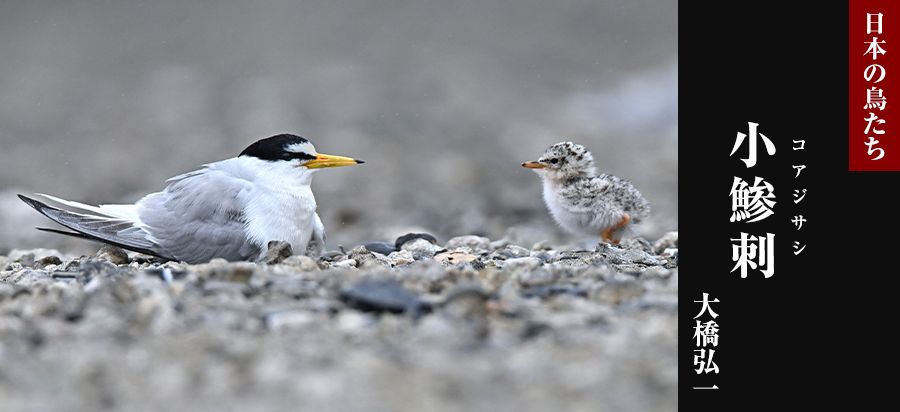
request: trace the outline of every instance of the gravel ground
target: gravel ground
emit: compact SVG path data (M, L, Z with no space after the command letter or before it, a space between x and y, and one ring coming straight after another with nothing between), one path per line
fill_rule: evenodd
M677 352L678 304L677 231L650 242L640 238L613 245L601 242L588 250L573 250L541 243L529 247L475 236L454 237L441 245L429 236L410 236L391 243L375 243L325 254L320 260L290 255L289 244L276 244L263 262L164 263L106 246L93 256L71 257L52 250L13 251L0 259L0 402L4 411L107 410L230 410L253 411L302 410L372 411L677 410Z

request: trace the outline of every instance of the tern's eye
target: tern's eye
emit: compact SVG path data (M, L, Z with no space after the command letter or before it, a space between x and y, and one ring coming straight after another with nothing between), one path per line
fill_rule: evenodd
M289 160L293 159L293 155L292 154L288 152L284 152L281 156L281 159L285 160Z
M549 161L553 164L557 164L559 160L560 159L554 158Z

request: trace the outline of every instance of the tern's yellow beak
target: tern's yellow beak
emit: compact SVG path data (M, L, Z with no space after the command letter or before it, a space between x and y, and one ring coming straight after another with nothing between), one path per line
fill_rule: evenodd
M335 167L359 164L365 163L364 161L347 157L338 156L322 154L317 154L317 158L309 161L301 165L311 169L318 168Z
M548 165L534 161L523 162L522 166L528 168L534 169L538 169L551 168Z

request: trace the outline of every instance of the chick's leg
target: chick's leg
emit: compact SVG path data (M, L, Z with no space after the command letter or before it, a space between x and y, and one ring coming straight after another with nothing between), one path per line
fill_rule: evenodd
M616 231L615 230L624 226L631 220L628 214L624 214L624 216L620 222L608 228L602 232L602 240L606 242L611 241L617 245L621 239L612 240L612 232Z

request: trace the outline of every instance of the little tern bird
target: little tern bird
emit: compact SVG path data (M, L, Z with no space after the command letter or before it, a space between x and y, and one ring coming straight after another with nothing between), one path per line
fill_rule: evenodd
M317 257L323 251L325 238L324 227L316 211L317 206L310 186L312 175L321 168L361 164L362 160L317 153L311 142L303 137L287 134L281 134L254 142L236 157L204 165L201 169L176 176L167 180L170 184L162 191L145 196L136 203L93 206L45 195L39 195L63 205L91 213L79 213L60 209L21 195L23 201L52 220L74 231L39 229L94 240L170 260L178 260L193 264L206 262L214 258L223 258L232 261L259 259L266 251L268 242L274 240L288 241L293 249Z
M546 204L556 222L567 231L594 236L600 235L603 241L618 243L626 231L649 215L650 205L630 182L612 175L604 174L597 175L592 155L584 146L570 142L560 142L552 146L536 161L525 162L521 166L532 169L543 178L543 196Z

